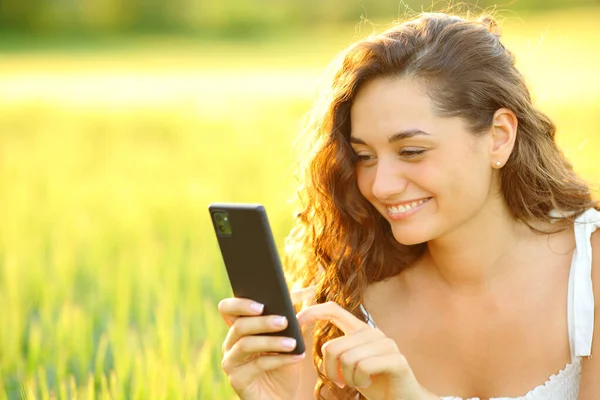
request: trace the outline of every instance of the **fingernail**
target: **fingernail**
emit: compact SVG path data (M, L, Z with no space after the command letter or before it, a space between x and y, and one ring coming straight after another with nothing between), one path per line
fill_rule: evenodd
M272 322L274 326L278 327L282 327L285 325L286 321L286 317L282 316L280 317L278 317L274 318Z
M345 386L346 385L341 383L335 382L336 385L341 389L343 389Z
M296 340L292 338L283 338L281 342L283 347L287 349L292 349L296 347Z
M264 309L264 305L259 303L254 302L256 303L250 303L250 309L254 312L261 313L263 310Z

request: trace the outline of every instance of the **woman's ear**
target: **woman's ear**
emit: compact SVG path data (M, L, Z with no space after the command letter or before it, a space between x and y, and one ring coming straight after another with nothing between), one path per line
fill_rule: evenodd
M500 108L494 113L491 130L490 131L490 156L492 163L492 167L496 168L500 168L505 165L513 150L516 138L518 125L518 120L514 112L505 108Z

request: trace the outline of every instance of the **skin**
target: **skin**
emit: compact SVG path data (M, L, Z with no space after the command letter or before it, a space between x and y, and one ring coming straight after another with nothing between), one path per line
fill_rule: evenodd
M310 306L298 313L308 351L304 358L267 354L282 349L282 338L258 335L282 329L273 325L273 317L261 317L260 311L250 310L250 299L225 299L218 308L231 329L223 345L223 368L241 399L312 399L317 376L312 363L312 331L315 320L329 321L339 327L345 334L323 345L323 372L337 384L354 386L370 400L437 399L434 394L486 398L503 396L519 398L570 363L566 302L569 268L575 245L571 229L551 235L536 235L523 224L512 219L498 188L498 174L513 149L518 126L515 114L505 108L496 111L490 131L477 138L469 133L461 118L440 118L435 114L432 103L418 80L406 79L378 79L364 85L355 98L351 113L351 143L360 161L356 164L357 182L361 193L389 222L395 239L402 244L429 243L425 255L411 268L394 277L367 287L364 304L378 325L374 330L332 302ZM600 357L583 361L579 400L600 398ZM596 310L600 310L600 257L595 257L593 263ZM593 352L600 352L600 318L597 314ZM600 254L600 234L591 237L595 254ZM410 211L398 214L398 207L413 204Z

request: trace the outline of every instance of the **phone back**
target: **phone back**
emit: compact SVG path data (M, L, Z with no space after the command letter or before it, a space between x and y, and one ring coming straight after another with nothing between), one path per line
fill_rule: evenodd
M301 335L288 289L277 250L264 207L256 204L224 204L211 204L209 208L222 255L234 295L238 297L251 299L265 305L263 315L285 315L288 320L288 327L282 331L271 335L295 337L299 345L293 352L298 354L304 351Z

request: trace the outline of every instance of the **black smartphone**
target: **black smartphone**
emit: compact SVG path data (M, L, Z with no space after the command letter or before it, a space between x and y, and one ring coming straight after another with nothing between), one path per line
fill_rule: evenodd
M285 279L281 263L267 216L265 208L259 204L229 203L214 203L209 205L209 211L225 266L233 292L236 297L251 299L264 305L263 315L281 315L286 317L288 322L287 328L281 332L269 333L264 335L293 337L298 345L289 354L302 354L305 350L301 330L296 318L296 314Z

